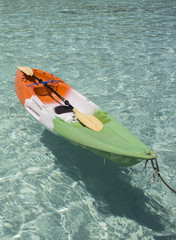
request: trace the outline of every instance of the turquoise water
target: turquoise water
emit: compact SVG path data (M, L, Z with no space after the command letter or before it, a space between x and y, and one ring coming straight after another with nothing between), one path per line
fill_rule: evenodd
M52 0L24 1L0 0L0 63L1 67L0 90L0 156L0 240L115 240L119 239L130 240L176 240L176 196L165 187L157 177L155 184L150 182L152 171L151 166L147 166L147 172L142 172L144 162L129 168L121 167L111 161L106 161L87 151L74 146L46 130L27 113L20 103L15 93L14 84L14 79L17 67L24 65L49 71L61 78L114 116L144 142L157 153L161 174L172 187L176 187L176 128L175 124L176 114L176 13L176 5L174 0L133 0L112 0L62 1Z

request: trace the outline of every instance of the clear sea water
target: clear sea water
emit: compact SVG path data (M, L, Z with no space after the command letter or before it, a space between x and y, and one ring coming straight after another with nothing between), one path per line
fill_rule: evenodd
M176 240L176 195L168 190L157 177L155 183L151 183L152 167L148 165L146 173L142 171L144 162L129 168L121 167L114 163L103 159L64 140L52 134L32 118L24 109L15 94L14 81L15 74L18 66L27 66L41 69L51 72L64 80L73 87L109 112L158 154L158 158L161 174L170 185L176 188L176 51L176 0L170 0L80 0L66 1L49 0L28 1L0 0L0 9L0 143L0 240L152 240Z

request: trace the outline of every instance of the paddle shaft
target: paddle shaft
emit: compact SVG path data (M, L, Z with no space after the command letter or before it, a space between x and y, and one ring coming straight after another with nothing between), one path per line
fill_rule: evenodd
M65 104L66 105L72 108L73 110L73 106L69 103L69 101L65 99L52 88L48 85L47 84L46 82L44 85L45 86L58 96ZM44 82L42 80L38 78L34 75L33 76L34 78L40 82Z

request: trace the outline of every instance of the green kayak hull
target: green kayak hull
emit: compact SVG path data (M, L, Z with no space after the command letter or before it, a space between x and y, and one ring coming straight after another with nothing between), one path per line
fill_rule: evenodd
M104 158L115 162L123 166L131 166L136 164L140 162L145 159L148 160L154 158L155 153L151 150L141 141L136 137L126 128L108 113L100 109L93 114L104 124L104 129L100 132L96 132L84 127L80 122L76 122L68 125L67 123L58 117L54 118L53 123L54 125L53 132L75 144L84 148Z

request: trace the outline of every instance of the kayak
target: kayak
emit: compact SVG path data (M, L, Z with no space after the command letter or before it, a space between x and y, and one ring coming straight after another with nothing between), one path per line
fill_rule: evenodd
M102 157L113 161L123 166L132 166L144 160L151 160L156 158L156 154L112 116L87 98L74 89L61 79L45 71L37 69L25 67L19 67L16 73L15 80L15 87L16 93L20 101L25 108L31 115L48 129L59 136L64 138L71 142L88 150Z

